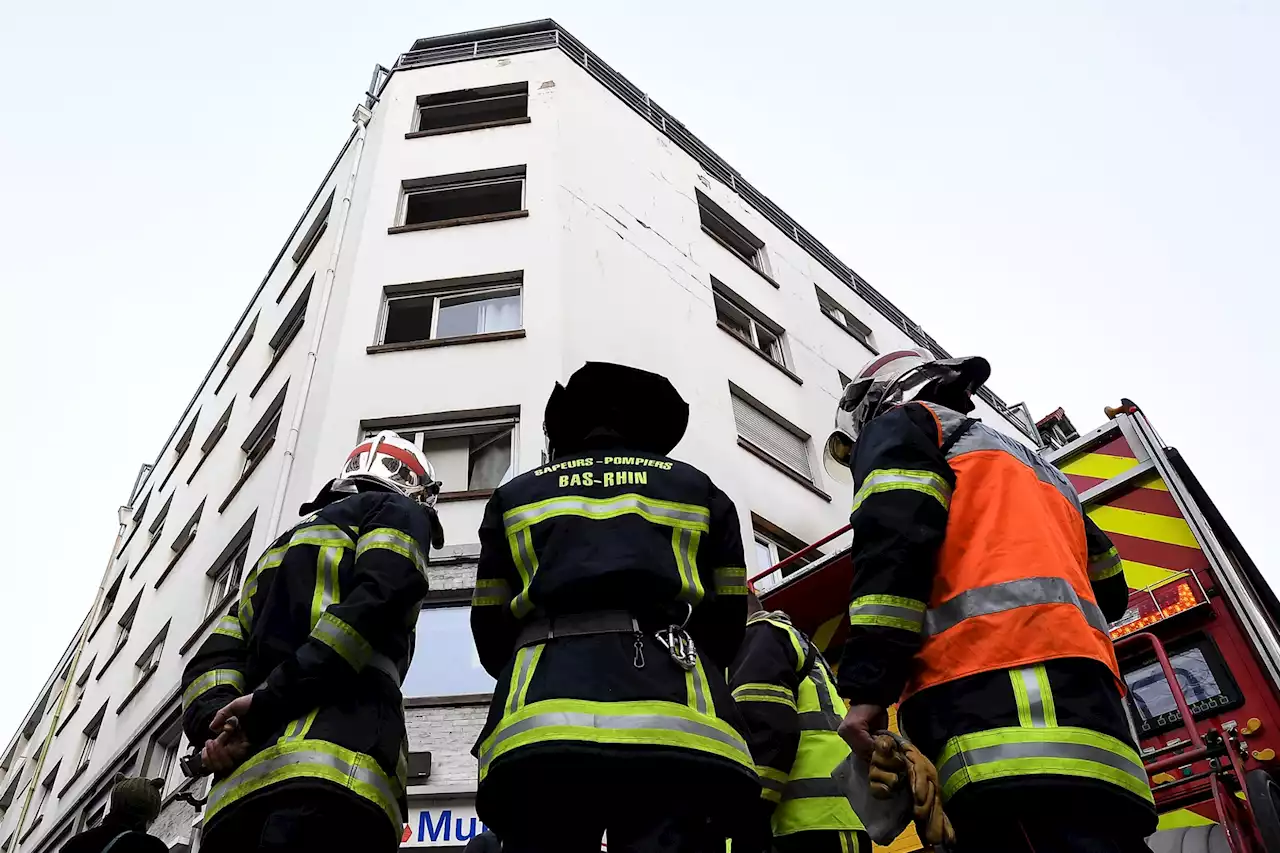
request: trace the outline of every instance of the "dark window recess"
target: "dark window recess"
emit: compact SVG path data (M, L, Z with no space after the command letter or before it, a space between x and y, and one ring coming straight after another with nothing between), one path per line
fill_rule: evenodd
M712 282L714 303L718 322L726 330L780 366L787 367L783 344L784 330L755 309L713 277Z
M189 447L192 440L200 413L198 410L174 448L179 459L183 456Z
M522 165L516 169L492 170L488 172L444 176L437 178L406 182L404 186L405 199L402 225L414 225L521 211L523 207L525 169Z
M314 281L314 275L291 308L270 340L270 346L277 356L285 350L294 339L302 328L305 322L306 310Z
M849 385L852 381L852 379L841 371L837 370L841 391Z
M115 602L120 590L124 576L123 570L105 593L99 613L98 624L105 620Z
M226 367L228 374L234 368L247 349L251 341L256 330L256 325L260 315L255 315L235 348L231 353L227 361Z
M304 263L316 246L327 227L328 218L334 198L334 193L333 190L317 213L308 229L304 234L297 247L291 256L294 263L300 265Z
M722 208L699 190L696 191L700 219L702 227L719 240L722 244L745 262L761 271L765 271L763 256L764 242L735 220Z
M162 528L165 521L173 499L172 493L153 520L148 530L153 539L160 534Z
M202 500L200 504L173 542L170 548L176 553L181 554L195 537L197 533L198 529L199 520L206 502Z
M228 406L217 422L214 426L209 435L202 444L201 449L202 453L206 455L214 448L228 427L234 404L234 400Z
M516 330L521 328L521 286L518 278L512 283L459 290L387 295L384 332L380 344L404 343Z
M448 92L421 96L417 100L417 124L414 129L419 132L436 131L507 121L527 117L528 113L528 82L522 83Z
M874 353L875 349L872 340L872 330L829 295L820 289L815 287L821 311L825 315L853 337L858 340Z

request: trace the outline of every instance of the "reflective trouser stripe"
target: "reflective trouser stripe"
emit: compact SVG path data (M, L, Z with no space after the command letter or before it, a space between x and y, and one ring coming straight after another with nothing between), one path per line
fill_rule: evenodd
M1125 789L1149 802L1153 802L1147 775L1135 750L1118 739L1086 729L1071 727L1034 728L1008 727L953 738L948 741L936 765L944 799L949 799L969 783L1031 775L1057 775L1098 779Z
M714 754L753 770L755 766L744 739L729 724L715 717L700 714L685 705L662 701L636 701L602 702L582 700L553 699L530 703L506 717L481 745L479 752L479 778L483 782L494 760L511 751L527 745L561 741L572 741L603 744L629 744L662 746Z
M545 642L534 645L521 647L517 652L512 674L507 700L507 713L516 713L525 703L525 698L537 664L545 647Z
M239 641L243 641L244 637L238 617L228 615L222 617L215 626L212 633L230 637Z
M497 606L504 606L509 605L512 599L512 591L507 581L500 579L477 579L472 600L472 607Z
M374 653L372 646L356 629L338 617L328 612L323 612L311 631L311 636L326 645L340 656L358 673L368 664Z
M917 634L923 632L925 617L926 605L924 601L889 595L869 595L860 597L852 601L849 607L849 620L851 626L891 627Z
M711 696L701 658L695 661L694 668L685 672L687 703L696 713L715 716L715 706Z
M384 527L374 529L362 534L356 544L356 560L372 549L386 549L407 559L425 576L427 572L427 560L414 538L399 530Z
M230 669L218 669L205 672L192 681L183 692L183 707L185 711L195 700L208 691L220 686L232 686L243 695L245 687L245 679L241 671Z
M796 699L792 691L787 688L767 683L745 683L733 689L732 696L736 702L763 702L779 704L789 707L793 710L797 709Z
M859 838L856 832L843 830L837 832L841 847L841 853L860 853Z
M325 546L320 548L317 556L316 577L310 614L310 620L313 627L319 622L320 617L331 605L339 600L339 569L343 556L342 546Z
M856 512L865 500L875 494L898 490L916 491L934 498L947 510L952 496L952 488L943 477L927 470L899 469L875 469L869 473L855 495L851 512Z
M1056 713L1052 694L1046 669L1042 664L1009 671L1020 723L1023 728L1044 728L1057 726Z
M718 595L746 595L748 591L746 584L746 569L742 567L735 567L731 568L716 568L713 573L715 590Z
M927 612L924 619L924 633L929 636L937 635L959 624L966 619L1002 612L1022 607L1050 604L1069 604L1080 610L1089 625L1104 634L1108 634L1109 626L1099 607L1094 603L1080 598L1066 578L1049 576L1020 579L966 590Z
M387 815L398 838L403 824L393 783L372 757L343 748L326 741L302 739L275 744L252 756L229 775L212 786L205 810L206 823L226 807L270 785L294 779L322 779L343 787L375 804Z
M1123 562L1115 547L1111 547L1107 552L1090 558L1088 565L1088 575L1090 580L1094 582L1106 580L1123 573Z

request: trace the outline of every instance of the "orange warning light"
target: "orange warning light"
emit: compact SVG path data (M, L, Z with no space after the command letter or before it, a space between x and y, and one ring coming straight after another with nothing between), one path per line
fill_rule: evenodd
M1154 598L1143 593L1138 600L1136 608L1137 614L1135 618L1110 630L1110 636L1114 640L1135 632L1204 603L1204 599L1200 597L1190 583L1184 581L1176 586L1168 588L1175 595L1169 596L1164 589L1158 590L1159 597L1169 602L1158 607Z

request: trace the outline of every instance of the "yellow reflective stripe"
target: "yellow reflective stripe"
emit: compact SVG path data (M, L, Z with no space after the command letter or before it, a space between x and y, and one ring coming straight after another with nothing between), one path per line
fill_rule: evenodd
M705 671L701 659L697 659L693 669L685 671L687 704L697 712L701 714L715 715L715 707L708 684Z
M945 509L949 509L952 489L945 479L935 473L924 470L890 468L873 470L865 479L855 496L851 512L856 512L864 501L874 494L897 490L907 490L919 492L935 498Z
M746 578L746 567L726 567L714 569L714 585L717 595L747 595Z
M672 547L678 573L681 580L681 591L678 598L695 606L705 597L705 592L696 563L696 558L701 532L677 527L672 532Z
M219 686L229 686L234 688L242 694L245 689L245 680L243 675L240 671L232 669L215 669L202 674L192 681L183 692L183 706L184 710L203 694Z
M238 608L238 618L245 636L251 634L254 614L252 599L257 590L259 575L264 572L279 566L289 546L285 544L268 550L260 558L248 575L242 588Z
M1037 665L1032 668L1039 687L1040 696L1046 727L1057 727L1056 710L1053 697L1045 665Z
M472 606L506 606L512 601L512 591L507 581L500 579L478 579L473 592Z
M709 530L710 513L708 507L660 500L635 493L629 493L606 498L592 498L581 496L562 496L520 506L508 511L503 514L504 527L509 535L551 518L568 515L597 520L612 518L628 514L637 514L654 523L705 532Z
M412 537L397 529L382 527L362 533L356 546L356 560L373 549L389 550L409 560L423 575L427 575L427 560L418 544Z
M778 704L797 710L797 704L795 696L790 689L767 683L745 683L733 689L732 696L736 702L762 702Z
M531 530L527 528L508 538L515 564L523 585L521 591L511 602L510 608L515 618L522 619L535 609L531 597L531 584L538 567L538 559L533 547Z
M402 819L393 782L371 756L349 750L323 740L301 739L272 745L248 759L229 775L212 786L205 810L206 822L227 806L273 784L295 779L323 779L345 788L377 805L390 819L395 833L400 834Z
M755 768L758 776L762 779L768 779L779 783L784 784L788 781L789 774L766 765L756 765Z
M1056 713L1047 672L1043 664L1008 670L1014 694L1020 725L1025 728L1057 727Z
M213 629L212 633L229 637L242 642L244 637L238 617L227 615L220 619Z
M1135 750L1118 739L1086 729L1071 727L1029 728L1006 727L953 738L949 740L936 764L944 798L949 799L968 783L1030 775L1061 775L1104 780L1125 789L1153 803L1147 775Z
M761 798L773 803L777 804L781 802L782 794L781 790L775 790L768 788L762 786L760 794Z
M918 634L923 631L926 607L925 601L890 595L870 595L859 597L851 602L849 608L850 626L890 627Z
M1022 671L1016 669L1008 671L1014 695L1019 724L1023 728L1033 728L1029 702Z
M1090 580L1094 582L1102 581L1123 573L1124 569L1123 563L1116 548L1112 547L1108 551L1090 558L1088 564L1088 575Z
M796 655L796 665L798 669L802 665L808 654L807 644L801 638L797 630L788 623L773 619L763 619L768 623L784 631L789 638Z
M334 525L320 524L298 528L292 533L288 542L286 548L298 545L309 545L321 547L330 547L351 548L355 545L346 531Z
M509 686L506 706L509 713L515 713L524 705L528 689L538 662L545 647L545 642L534 645L521 647L517 652Z
M303 717L293 721L286 726L284 733L277 741L279 743L305 738L314 722L320 708L316 708Z
M353 627L338 617L329 612L323 612L311 632L311 636L330 648L345 660L357 673L363 670L373 655L374 651L370 643Z
M325 546L319 549L317 556L316 577L310 613L310 623L312 627L318 624L320 617L330 605L339 600L338 571L343 555L342 547Z
M688 749L717 755L749 769L755 766L745 742L733 727L716 717L701 714L684 704L662 701L632 701L602 702L583 700L554 699L528 703L516 713L505 715L499 725L482 743L479 750L479 778L483 782L493 761L507 753L528 745L567 741L604 744L636 744Z

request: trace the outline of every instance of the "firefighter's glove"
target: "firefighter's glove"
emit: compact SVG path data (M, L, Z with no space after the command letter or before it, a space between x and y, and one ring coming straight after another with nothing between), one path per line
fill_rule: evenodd
M949 820L944 813L936 768L913 744L888 733L880 733L875 740L875 747L868 774L872 795L881 799L887 799L904 786L908 786L912 795L914 819L919 836L926 845L954 845L955 835Z

